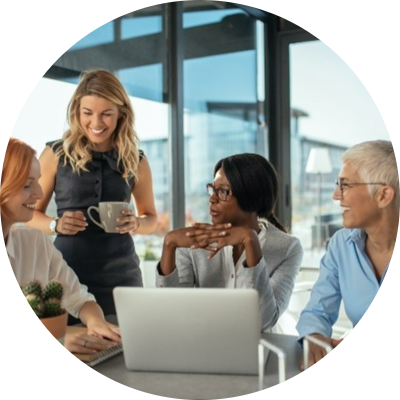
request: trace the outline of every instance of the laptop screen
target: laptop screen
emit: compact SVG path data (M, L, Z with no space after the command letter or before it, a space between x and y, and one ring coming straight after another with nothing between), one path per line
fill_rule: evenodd
M121 334L126 368L131 370L144 371L183 372L233 374L258 374L258 346L261 330L260 325L258 292L253 289L175 288L136 288L120 287L114 289L114 297Z

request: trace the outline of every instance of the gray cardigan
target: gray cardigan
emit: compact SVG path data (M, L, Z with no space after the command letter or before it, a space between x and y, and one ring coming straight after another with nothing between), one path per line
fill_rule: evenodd
M259 292L260 304L260 320L262 329L265 330L273 327L287 307L293 290L295 279L298 273L303 257L303 249L298 239L281 231L271 224L265 230L260 232L259 238L264 237L260 242L263 256L257 266L251 268L245 267L242 263L239 267L247 280L246 287L255 289ZM209 252L203 249L193 250L179 247L176 252L176 262L177 268L168 276L160 275L158 266L156 273L156 287L189 287L222 288L226 287L223 276L223 270L220 266L223 261L222 249L211 260L207 259Z

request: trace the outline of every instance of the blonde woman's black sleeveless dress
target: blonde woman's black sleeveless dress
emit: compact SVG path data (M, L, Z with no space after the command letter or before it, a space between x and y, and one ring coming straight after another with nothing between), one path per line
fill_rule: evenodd
M94 152L91 162L86 165L88 172L74 173L70 165L64 165L61 159L57 171L54 191L58 217L62 216L65 211L82 211L86 218L88 225L85 231L72 235L57 234L54 244L59 249L69 266L74 270L82 284L88 286L89 291L95 296L105 315L116 314L112 292L116 286L143 286L142 276L139 266L139 258L136 253L132 236L128 234L110 233L105 232L91 221L86 210L92 205L97 206L100 201L123 201L130 202L134 180L130 178L127 182L122 176L117 164L117 153L113 150L106 152ZM51 142L46 144L51 146L56 142ZM53 148L55 152L58 142ZM140 160L144 153L140 152ZM94 216L98 216L94 211Z

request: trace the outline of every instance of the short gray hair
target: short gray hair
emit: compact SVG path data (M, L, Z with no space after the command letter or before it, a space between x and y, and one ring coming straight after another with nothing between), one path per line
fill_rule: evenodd
M361 179L365 182L381 182L394 188L396 194L395 203L398 208L400 206L399 185L399 179L397 165L393 147L391 142L386 140L376 140L374 141L368 141L357 144L350 148L343 154L342 161L349 164L356 169L359 174ZM372 197L375 194L379 187L372 185L368 189Z

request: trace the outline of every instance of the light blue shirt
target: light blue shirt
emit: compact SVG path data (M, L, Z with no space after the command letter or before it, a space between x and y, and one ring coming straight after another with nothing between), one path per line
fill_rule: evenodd
M382 283L388 267L387 266L380 283L375 274L372 264L365 251L366 232L359 229L340 229L330 240L326 255L322 258L320 266L320 275L312 290L310 301L302 312L297 327L300 338L313 333L318 333L330 338L332 334L332 327L337 320L341 301L343 299L346 314L354 326L358 323L372 302Z

